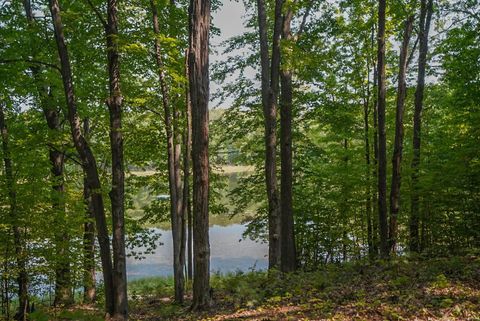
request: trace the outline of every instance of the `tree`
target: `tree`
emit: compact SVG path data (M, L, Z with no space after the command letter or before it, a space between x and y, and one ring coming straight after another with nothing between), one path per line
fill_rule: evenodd
M83 194L85 213L85 218L83 240L84 254L83 266L84 274L83 281L84 291L83 302L87 304L94 303L96 300L96 288L95 257L95 226L94 222L95 218L92 206L91 197L91 193L89 189L86 173L87 172L83 171ZM85 118L83 121L83 132L87 141L90 134L90 128L89 119Z
M179 151L175 143L178 134L173 123L170 109L169 92L168 86L166 82L159 37L160 33L159 27L157 6L153 0L150 3L152 13L153 27L155 38L154 44L155 50L155 55L158 72L158 76L162 97L162 101L164 113L164 123L167 140L167 150L168 174L170 201L170 213L173 242L174 263L175 301L181 303L183 302L184 292L184 277L183 266L184 256L181 252L183 233L183 220L181 187L178 186L180 179Z
M58 147L55 141L62 133L60 112L54 104L53 93L52 89L41 76L42 70L42 65L31 65L30 70L33 77L39 98L38 102L44 114L49 129L55 132L55 135L49 143L49 157L51 165L52 183L52 207L55 220L58 225L64 225L66 213L65 210L65 198L64 177L63 177L65 157L62 147ZM73 303L73 297L70 270L70 265L68 253L69 249L69 236L66 230L61 230L55 237L57 253L57 267L55 273L55 293L54 306L61 305L69 305ZM30 0L24 0L23 3L28 25L28 31L33 33L35 25L34 17ZM31 55L34 60L36 58L35 47L32 40Z
M378 18L377 51L378 88L378 106L377 110L378 124L378 209L379 223L380 245L380 252L382 257L388 257L389 253L388 244L388 221L387 217L386 180L386 139L385 118L386 96L385 45L386 1L387 0L379 0L378 5Z
M103 277L105 286L105 296L106 312L112 316L114 312L114 295L111 254L110 251L110 244L104 208L103 197L101 191L101 185L97 168L96 160L88 143L82 133L80 117L77 112L77 105L75 96L73 80L68 50L66 45L59 5L58 0L49 0L49 6L53 24L56 43L61 66L61 72L65 97L68 111L67 116L71 129L71 133L73 142L82 162L82 166L86 174L87 185L91 195L92 208L95 216L98 240L100 247L100 253L102 264Z
M194 268L192 309L199 310L207 308L210 304L210 292L209 277L210 259L209 230L209 159L208 154L209 128L208 124L209 118L208 110L209 94L209 60L208 56L209 48L210 13L211 5L210 0L191 0L190 4L189 75L190 95L192 107L192 141L193 181L193 236Z
M14 240L15 255L18 272L17 278L19 303L18 310L14 318L19 321L26 321L28 316L28 275L26 269L26 259L25 242L22 236L24 234L20 225L17 210L17 194L15 188L15 182L13 174L13 168L10 149L9 146L9 135L5 117L4 106L4 102L0 102L0 130L2 142L2 147L6 184L8 190L9 206L9 213Z
M366 180L365 199L365 209L367 225L367 241L369 257L373 258L377 253L375 242L375 234L374 228L375 222L373 209L375 201L372 194L371 185L372 178L371 177L371 163L370 128L369 120L371 108L375 111L373 117L376 118L376 99L371 99L372 90L370 78L372 66L373 68L373 84L374 88L377 80L375 62L369 54L367 57L367 84L364 90L365 92L363 102L363 114L364 132L365 154L365 176ZM369 42L372 48L374 47L374 37L375 33L374 29L374 25L372 22ZM374 133L374 144L377 142L376 133ZM365 46L368 46L368 41L367 39ZM373 109L370 105L372 101ZM376 123L375 118L373 123Z
M187 274L188 280L191 280L193 276L192 247L192 243L193 239L192 234L192 218L191 203L190 180L190 169L192 135L191 118L191 102L188 84L185 91L185 100L186 104L185 117L184 144L185 149L184 153L183 166L184 179L182 209L183 222L187 221L186 231L183 227L183 238L188 235L186 239L182 240L182 246L185 246L185 240L186 242ZM188 79L189 72L188 65L188 58L189 56L187 48L185 56L185 78Z
M125 190L124 186L125 182L123 141L122 126L122 103L123 99L120 87L120 69L118 43L118 31L117 0L107 0L107 24L105 25L107 50L107 60L109 80L109 91L110 95L106 102L109 109L110 119L110 139L112 163L112 188L109 194L110 195L112 210L112 223L113 235L112 239L113 259L114 312L113 317L116 320L128 320L128 314L126 264L125 241L125 221L124 216Z
M268 42L267 35L268 31L265 4L263 0L257 0L258 12L258 19L260 46L262 89L262 101L265 131L264 135L265 149L265 176L268 204L269 258L269 268L279 267L280 263L280 214L280 199L278 194L276 160L276 154L277 136L276 132L277 110L279 91L280 53L280 39L282 28L282 14L283 0L275 0L274 25L271 60L269 57Z
M413 27L413 23L414 17L411 15L406 19L401 48L399 64L398 83L396 110L394 149L392 159L392 176L390 196L390 211L389 234L389 244L390 252L395 253L395 251L397 240L397 218L399 211L400 186L401 182L401 165L403 153L403 139L404 135L403 122L405 101L407 88L406 81L406 74L408 65L408 48Z
M433 10L433 0L421 0L421 7L419 23L419 52L418 63L417 86L415 92L415 104L413 124L413 156L411 164L412 173L411 176L411 183L412 187L411 198L410 229L410 250L414 252L420 251L419 231L420 211L419 205L420 199L418 187L421 144L421 130L423 103L425 86L425 74L427 62L428 44L428 38Z
M291 272L295 270L297 265L296 258L293 208L292 191L293 176L292 153L292 119L293 97L292 72L288 66L288 56L284 50L281 57L282 59L282 64L280 72L281 88L280 102L281 116L281 135L280 139L281 151L281 216L280 220L281 224L280 242L281 246L280 257L280 267L282 272ZM293 14L292 8L288 8L283 17L282 37L287 44L293 40L291 25Z

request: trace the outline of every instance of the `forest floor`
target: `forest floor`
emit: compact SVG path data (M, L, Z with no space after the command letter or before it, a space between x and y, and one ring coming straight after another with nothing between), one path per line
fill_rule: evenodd
M301 272L283 276L277 273L256 272L248 273L238 273L225 276L213 275L211 281L213 292L212 308L202 313L189 311L190 298L183 306L174 304L171 297L172 291L171 279L154 278L134 281L129 284L130 306L130 320L295 320L476 320L480 320L480 256L473 256L427 259L413 259L399 258L386 262L359 262L344 264L331 264L313 272ZM37 313L40 318L32 320L103 320L97 310L80 306L67 311L56 311L57 317L52 317L52 310L49 310L50 316L42 319L41 315L46 316L46 311Z

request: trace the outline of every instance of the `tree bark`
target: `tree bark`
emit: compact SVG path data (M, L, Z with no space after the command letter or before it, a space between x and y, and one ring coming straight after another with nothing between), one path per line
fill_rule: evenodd
M401 48L399 66L396 112L395 130L394 149L392 159L392 177L390 195L390 211L389 234L389 246L391 254L395 254L396 250L397 236L397 218L400 206L399 201L400 197L401 175L401 166L403 150L404 126L403 127L404 108L407 91L406 82L407 62L408 48L413 27L414 16L409 16L405 22L405 28Z
M190 194L190 168L192 131L191 126L191 101L188 87L187 85L185 96L186 105L185 118L186 121L184 135L184 143L185 149L183 162L184 182L183 191L182 214L183 218L187 220L187 227L183 229L184 235L189 235L186 241L187 245L187 279L191 280L193 275L192 248L192 224ZM189 73L188 66L188 49L186 52L186 57L185 74L187 80ZM181 243L184 245L185 241Z
M410 251L417 252L420 250L419 230L420 218L420 201L418 181L420 160L421 144L421 128L425 79L425 74L427 61L428 45L428 38L433 10L433 0L421 0L420 24L418 70L416 91L415 92L413 130L413 156L411 164L412 173L411 176L411 184L412 188L411 197L410 236Z
M348 226L351 225L348 221L349 203L348 205L349 196L349 192L347 188L347 179L344 180L341 186L341 194L343 199L339 205L340 221L339 223L342 231L342 261L345 262L347 261L348 233ZM344 150L344 154L343 161L344 167L343 172L347 174L348 168L348 163L349 159L348 154L348 142L346 138L342 140L341 144Z
M274 31L272 43L272 56L270 65L268 46L267 27L267 20L264 0L257 0L260 47L261 69L262 97L262 101L265 131L264 135L265 143L265 174L268 204L269 256L269 268L279 267L280 263L280 203L278 191L276 172L276 125L279 82L280 54L280 37L282 29L282 12L283 0L276 0L275 5L275 14Z
M181 153L182 139L180 133L179 123L180 113L178 109L174 105L173 116L174 150L175 185L176 190L177 200L175 208L175 213L177 218L176 235L177 233L176 240L177 241L176 248L177 252L175 268L176 277L175 278L177 281L175 285L176 287L176 302L183 303L185 278L184 274L185 260L185 218L183 210L183 187L181 173Z
M85 216L83 243L84 249L83 266L84 272L83 281L84 291L83 302L86 304L90 304L96 302L96 289L95 266L95 227L94 222L95 218L92 206L91 193L88 187L86 174L84 170L84 186L83 195L86 215ZM84 132L85 137L87 141L90 131L89 120L87 117L83 122Z
M373 67L373 82L374 86L373 105L373 169L373 177L375 182L378 181L378 85L377 87L378 79L378 70L376 65L374 62ZM378 246L379 248L378 209L378 189L374 188L372 203L373 210L372 221L372 231L373 253L374 256L377 256L379 251ZM375 27L373 24L371 37L372 45L372 52L375 45Z
M297 268L294 226L292 188L293 175L292 154L292 118L293 96L292 72L288 67L288 62L285 61L285 55L282 55L283 63L280 73L281 85L280 107L281 111L281 136L280 138L281 152L281 229L280 237L281 251L280 268L282 272L292 272ZM291 9L288 9L283 18L282 38L287 41L293 40L291 29L291 24L293 13Z
M113 316L114 320L128 320L128 314L127 280L126 267L125 236L124 208L125 196L124 186L125 182L124 165L124 153L122 127L122 103L123 99L120 86L120 67L118 47L118 15L117 0L107 0L107 20L106 31L107 59L109 79L109 91L110 95L107 99L106 103L109 109L110 121L110 137L112 164L112 187L109 194L111 202L112 214L112 227L113 231L112 240L113 258L114 312Z
M371 93L370 86L370 61L368 61L367 66L368 74L367 78L368 82L364 100L363 102L364 112L364 132L365 154L365 176L366 180L365 201L365 215L367 226L367 243L369 256L370 258L374 257L372 213L372 207L371 184L370 169L371 165L370 146L370 128L369 130L370 98Z
M15 256L16 264L18 271L17 279L18 291L18 310L14 317L15 320L22 321L26 321L28 314L28 275L26 269L26 255L25 242L22 236L22 230L20 226L17 209L17 200L15 186L15 181L13 173L13 167L9 144L9 137L8 130L5 119L5 115L3 102L0 102L0 129L5 173L6 185L8 191L9 205L9 212L14 240Z
M181 173L181 150L182 140L179 131L179 113L178 109L174 107L173 131L175 144L174 147L175 184L177 199L175 210L176 218L177 216L176 237L176 242L177 240L176 249L177 253L175 266L176 284L175 283L176 302L183 303L185 278L184 274L185 260L185 218L183 208L183 187Z
M192 140L193 182L193 196L194 216L193 220L194 262L193 296L192 309L199 310L207 308L211 301L209 280L210 258L209 231L209 161L208 153L209 131L209 112L208 108L209 96L209 45L210 13L211 5L210 0L190 0L190 37L189 60L189 74L190 94L192 106Z
M377 40L378 50L377 54L378 86L378 109L377 113L378 121L378 210L380 237L380 255L385 258L389 256L388 237L387 201L386 190L386 137L385 120L386 98L386 91L385 52L385 28L386 0L379 0L378 13L378 31Z
M188 193L189 193L188 197L187 210L187 231L188 235L187 242L187 274L188 280L193 280L193 226L192 207L192 203L190 193L190 189L189 187Z
M73 80L68 50L66 45L58 0L49 0L49 4L61 68L62 79L68 111L68 120L70 124L72 139L82 162L83 169L86 173L87 185L91 192L92 208L95 216L98 240L100 247L100 254L102 263L103 277L105 288L105 295L106 313L112 315L114 311L114 301L112 267L109 236L107 227L100 181L95 158L89 146L82 133L80 119L77 112L76 100L74 90Z
M158 11L154 1L150 0L153 23L153 29L156 36L154 41L155 55L162 98L162 102L164 111L164 123L167 140L168 173L169 181L170 207L171 225L172 229L174 264L173 268L174 272L175 301L179 303L183 303L184 291L184 275L181 257L182 226L179 181L179 150L175 145L175 133L170 110L169 91L166 82L161 52L160 42L158 37L160 33L159 28L158 15Z

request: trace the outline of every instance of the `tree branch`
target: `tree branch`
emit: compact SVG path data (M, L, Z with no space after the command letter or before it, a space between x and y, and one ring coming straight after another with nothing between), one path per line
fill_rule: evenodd
M468 17L473 18L478 21L480 21L480 13L472 11L470 11L466 9L458 9L452 8L452 10L451 11L455 13L462 13Z
M137 106L140 108L147 111L151 112L156 115L160 117L163 121L164 117L163 113L157 111L153 109L146 106Z
M409 66L414 55L417 45L419 41L419 37L417 37L415 41L414 45L409 56L407 60L407 66Z
M58 66L54 64L48 63L41 61L29 59L0 59L0 64L13 63L21 62L25 63L36 64L46 66L55 69L60 72L61 72L61 68Z
M102 24L105 29L106 27L107 29L108 25L106 21L103 17L100 11L95 7L91 1L92 0L85 0L87 3L91 8L94 12L95 14Z
M66 151L59 150L57 147L50 143L46 143L47 147L55 151L60 153L66 157L66 158L71 160L77 164L81 166L83 166L83 165L80 160L79 161L75 155L66 153Z
M298 38L304 31L307 19L310 14L311 10L313 6L313 0L311 0L308 4L308 5L304 14L302 18L302 22L301 23L298 31L296 37Z

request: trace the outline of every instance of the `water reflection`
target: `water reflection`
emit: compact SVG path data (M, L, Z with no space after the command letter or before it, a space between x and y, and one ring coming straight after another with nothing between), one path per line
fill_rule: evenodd
M238 270L247 272L252 269L259 270L267 269L268 263L268 249L266 244L256 242L249 239L242 239L242 234L246 227L240 224L235 224L227 226L215 226L210 227L211 266L211 272L218 272L222 273L233 272ZM164 244L157 247L155 254L146 255L146 258L142 260L136 260L132 258L127 258L127 271L128 279L130 280L154 276L169 276L173 274L173 253L172 236L170 230L158 230L161 235L159 242Z

